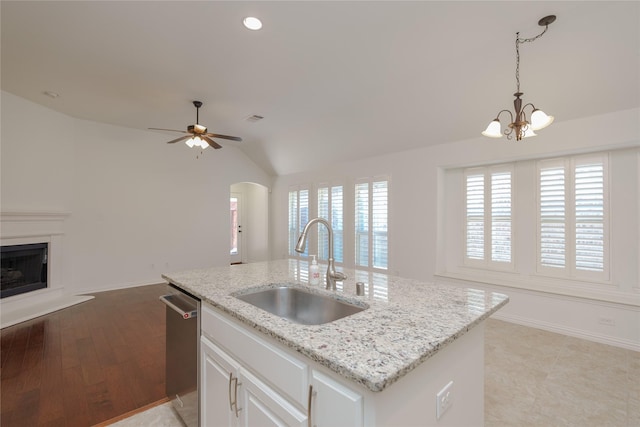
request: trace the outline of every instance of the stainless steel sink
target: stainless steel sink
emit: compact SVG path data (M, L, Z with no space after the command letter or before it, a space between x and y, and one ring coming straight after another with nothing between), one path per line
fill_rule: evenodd
M311 325L317 325L327 323L365 310L367 306L357 306L325 295L313 293L300 288L281 286L282 287L263 289L248 293L234 296L239 299L266 311L300 324Z

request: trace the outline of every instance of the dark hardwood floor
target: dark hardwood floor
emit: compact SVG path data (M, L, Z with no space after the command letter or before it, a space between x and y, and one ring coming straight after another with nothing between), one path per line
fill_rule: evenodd
M2 329L0 347L1 406L0 423L1 427L20 426L92 426L118 417L142 407L165 399L165 307L157 298L169 290L166 284L160 284L92 294L95 299L13 326Z

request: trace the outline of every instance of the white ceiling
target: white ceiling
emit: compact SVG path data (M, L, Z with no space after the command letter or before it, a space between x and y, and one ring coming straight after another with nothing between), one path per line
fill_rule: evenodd
M220 140L225 145L236 145L268 172L277 175L319 168L335 162L477 137L499 110L511 107L515 90L515 32L520 31L521 37L533 37L544 29L536 24L539 18L554 13L558 19L541 39L520 46L521 61L520 76L524 99L556 117L557 122L640 106L640 2L445 1L261 2L112 1L42 2L1 1L1 89L74 117L140 129L152 127L183 129L196 121L192 99L204 101L199 120L213 132L244 137L242 143ZM265 26L255 33L242 27L243 17L258 16ZM266 117L254 124L244 119L254 113ZM158 132L158 145L176 136ZM61 94L56 100L45 96L44 90Z

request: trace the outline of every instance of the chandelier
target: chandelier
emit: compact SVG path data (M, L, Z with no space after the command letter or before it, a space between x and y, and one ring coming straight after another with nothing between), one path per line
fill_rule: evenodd
M506 109L499 112L496 117L481 134L485 136L495 138L500 138L504 135L510 140L514 134L517 141L527 137L536 136L535 131L545 128L553 122L554 117L546 114L541 110L537 109L531 102L522 106L523 101L521 98L523 94L520 90L519 68L520 62L519 45L528 42L532 42L542 36L547 30L549 25L556 20L556 15L551 15L543 18L538 21L538 25L546 27L541 33L533 38L523 39L519 38L519 33L516 33L516 76L517 90L514 94L515 98L514 103L515 114ZM510 117L510 122L504 131L501 130L500 115L506 111ZM526 107L531 107L531 112L529 120L525 111Z

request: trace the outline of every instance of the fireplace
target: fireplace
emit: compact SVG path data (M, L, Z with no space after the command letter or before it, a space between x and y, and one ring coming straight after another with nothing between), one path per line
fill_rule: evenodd
M41 289L47 288L48 274L48 243L35 243L33 244L26 244L2 246L0 249L1 253L1 261L0 298L4 298L21 294Z

